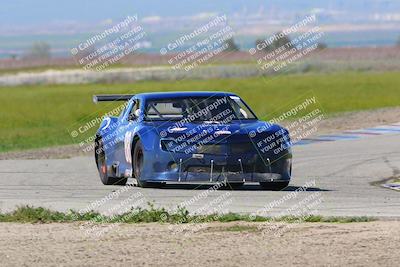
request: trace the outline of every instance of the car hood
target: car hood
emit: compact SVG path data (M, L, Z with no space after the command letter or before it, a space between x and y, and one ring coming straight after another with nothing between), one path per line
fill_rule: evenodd
M262 139L269 135L274 134L282 130L287 132L284 128L276 124L272 124L256 120L246 121L241 121L233 121L228 124L207 122L198 122L200 123L193 122L189 123L169 122L162 121L152 122L146 122L150 125L153 126L158 135L163 139L172 139L184 142L184 141L199 141L209 137L208 143L244 142L250 142L250 140L255 141Z

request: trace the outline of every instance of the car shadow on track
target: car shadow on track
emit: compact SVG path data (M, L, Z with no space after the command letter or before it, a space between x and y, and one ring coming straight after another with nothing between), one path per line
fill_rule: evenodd
M177 184L167 184L160 188L161 189L172 189L193 190L205 190L210 189L214 186L210 185L192 184L188 185L188 184L183 185ZM235 187L233 188L228 186L224 187L218 188L218 190L224 190L245 191L273 191L271 190L265 189L258 185L255 185L252 184L248 185L244 185L239 187ZM297 191L295 190L302 191L312 192L321 191L330 191L332 190L326 189L324 189L316 187L310 187L306 188L299 186L293 186L289 185L289 186L282 190L280 191Z
M301 191L305 191L310 192L321 191L333 191L329 189L324 189L316 187L310 187L308 188L303 188L305 189ZM280 191L293 191L300 190L304 187L298 186L289 186L284 189Z

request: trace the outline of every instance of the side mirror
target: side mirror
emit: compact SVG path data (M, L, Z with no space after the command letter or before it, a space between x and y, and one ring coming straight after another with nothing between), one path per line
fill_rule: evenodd
M141 112L140 109L135 110L132 114L131 112L128 116L128 120L130 121L135 120L140 117Z
M248 114L247 113L244 109L240 108L240 112L243 116L243 117L247 119L248 118Z
M127 119L129 120L127 121L132 121L136 119L136 118L135 114L131 113L129 114Z

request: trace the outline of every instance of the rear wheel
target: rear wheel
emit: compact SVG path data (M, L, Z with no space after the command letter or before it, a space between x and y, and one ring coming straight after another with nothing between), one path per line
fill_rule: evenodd
M118 178L109 176L106 161L106 157L102 140L101 139L97 141L97 146L95 153L97 153L96 162L97 160L97 166L99 173L100 178L103 184L106 185L125 185L127 181L127 178Z
M278 191L282 190L288 186L289 185L289 181L285 182L260 182L261 187L264 189L270 190L273 191Z

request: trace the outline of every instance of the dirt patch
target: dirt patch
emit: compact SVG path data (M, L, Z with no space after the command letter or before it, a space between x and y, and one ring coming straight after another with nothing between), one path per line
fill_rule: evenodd
M38 266L56 265L69 266L107 266L111 265L126 266L264 266L300 266L308 265L313 266L398 266L397 252L400 245L400 237L398 233L400 221L376 221L378 222L342 224L315 223L301 224L279 224L281 231L271 231L271 225L239 222L226 224L214 223L205 225L197 232L173 233L171 227L179 227L175 225L157 224L118 225L99 239L88 238L79 228L80 224L26 224L0 223L0 255L3 266L19 266L23 265ZM225 230L236 226L237 231ZM251 230L256 226L258 231Z
M372 127L394 123L400 122L400 107L396 107L392 108L386 108L371 110L352 112L346 112L334 114L327 117L319 123L317 127L317 131L316 135L324 134L339 133L348 130L355 130L365 128ZM284 122L281 124L285 126L290 124L290 122Z
M400 122L400 107L394 108L386 108L373 110L354 112L348 112L332 115L319 123L317 135L321 134L336 133L348 130L352 130ZM12 152L0 153L0 160L9 159L38 159L61 158L68 158L77 156L92 155L94 152L84 153L78 145L68 145L66 146L62 146L31 150L20 151ZM283 122L282 125L287 125L288 123Z
M318 134L335 133L347 130L354 130L371 127L383 125L387 125L392 123L396 123L400 122L400 107L393 108L387 108L355 112L349 112L336 114L322 121L318 126Z

